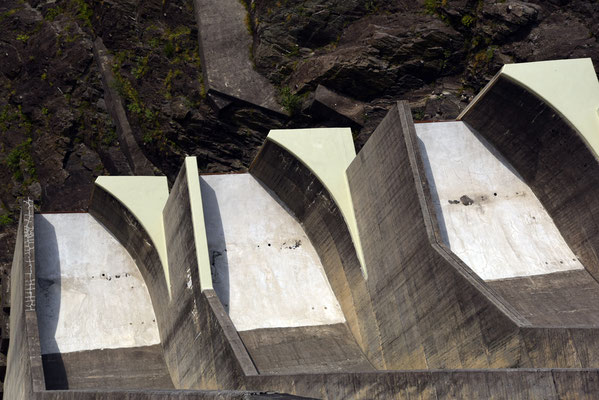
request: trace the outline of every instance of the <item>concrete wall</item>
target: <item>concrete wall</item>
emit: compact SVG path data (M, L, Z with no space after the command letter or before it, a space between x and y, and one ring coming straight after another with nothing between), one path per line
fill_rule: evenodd
M163 267L156 249L152 244L152 240L141 224L129 210L117 199L102 187L95 184L89 208L89 213L107 228L125 248L134 260L147 286L153 308L157 318L160 337L164 341L164 327L162 322L168 315L168 303L169 295Z
M25 400L34 398L34 392L45 389L35 305L36 301L35 284L34 227L34 209L32 200L26 200L22 204L14 256L11 272L11 285L10 343L7 361L7 371L4 383L4 394L6 399Z
M277 194L303 224L321 259L329 280L356 339L372 364L379 369L414 368L474 368L595 366L594 338L577 329L546 330L553 344L541 343L538 348L531 348L525 337L531 333L520 329L530 324L519 312L488 286L443 244L417 143L417 139L408 109L403 106L392 110L348 169L348 178L356 211L363 246L368 245L368 281L363 280L343 221L335 205L318 181L299 161L275 144L267 141L249 171Z
M461 121L421 123L415 125L420 150L443 241L467 265L485 281L513 278L584 269L565 242L548 214L531 190L505 159L478 133Z
M163 339L167 361L176 387L188 389L200 388L205 389L215 389L220 387L237 388L240 373L246 366L248 373L255 373L255 369L244 348L239 361L233 355L220 325L212 314L212 306L219 307L218 313L233 341L243 348L236 331L213 290L209 289L201 291L200 268L198 264L197 247L192 224L192 207L188 182L189 165L185 165L181 170L173 186L168 200L163 212L171 278L172 300L169 306L170 320ZM220 365L221 369L214 365L217 360L227 365ZM193 175L199 188L199 176ZM214 354L211 358L208 354Z
M500 75L495 81L460 119L475 129L503 155L531 188L554 221L567 243L594 278L599 279L599 176L599 163L581 135L559 113L542 99L514 81Z
M415 125L421 155L443 243L491 287L496 289L529 323L539 326L599 327L599 285L586 270L567 245L552 219L529 187L504 157L471 127L461 121L422 123Z
M392 108L348 169L348 176L369 273L367 285L371 296L381 337L383 354L388 369L406 368L494 368L519 366L516 316L507 310L498 297L493 296L478 277L445 247L439 245L436 236L439 232L430 195L425 189L426 179L409 108L402 102Z
M564 326L560 328L536 328L477 276L443 244L425 172L408 106L400 102L382 122L349 169L348 174L369 271L368 285L380 330L386 363L389 368L411 368L415 366L437 368L571 367L575 366L594 367L598 365L595 330Z
M361 315L366 319L354 318L352 329L373 340L364 344L375 343L372 359L392 369L391 363L411 357L414 361L426 356L431 365L457 365L463 360L464 365L526 365L569 366L598 365L594 351L596 334L590 329L543 329L514 328L515 323L501 316L501 303L495 304L492 292L473 277L454 255L435 243L434 217L426 212L433 209L429 199L422 202L425 184L422 165L413 166L416 149L414 132L410 130L409 109L393 110L374 136L373 147L357 159L369 172L367 181L375 185L352 189L369 191L376 216L367 220L366 228L378 225L380 230L368 244L370 258L377 245L371 242L399 232L408 232L403 241L389 242L378 257L386 268L375 268L367 283L356 278L363 278L343 219L327 192L302 164L275 144L266 143L251 172L261 176L284 196L278 196L291 207L314 243L322 243L321 247L316 246L332 286L346 314ZM185 251L180 252L181 258L169 255L173 300L169 303L162 268L147 235L122 204L97 187L92 202L96 215L102 215L123 244L131 248L151 295L175 388L273 390L321 398L434 398L438 397L485 398L593 398L598 389L599 375L598 370L473 370L383 371L367 373L280 375L257 375L256 370L223 306L212 289L201 291L197 257L189 256L194 234L189 228L190 206L186 172L183 168L173 188L173 195L164 211L167 240L180 240ZM146 398L149 392L102 391L90 393L64 392L40 393L40 399L91 398L97 399ZM152 392L156 399L181 397L203 398L204 392ZM403 251L402 259L418 269L399 268L393 255ZM380 193L381 179L389 179L388 193ZM407 215L388 209L398 204L406 209ZM389 154L380 159L376 149L384 148ZM403 201L389 202L389 196ZM365 210L356 209L363 219ZM403 343L393 348L392 341Z
M274 391L286 386L294 389L292 393L324 399L382 399L386 398L401 399L587 399L595 399L599 389L599 371L595 370L558 369L550 370L464 370L404 371L351 374L321 374L290 376L261 376L250 379L255 385L272 387Z
M132 258L111 233L90 215L85 213L36 214L35 218L36 262L38 290L37 313L41 339L42 354L63 353L114 348L150 346L160 342L151 301L144 281Z
M153 400L226 400L271 400L294 399L302 400L307 398L274 393L270 393L246 391L223 390L215 391L154 391L149 392L118 390L110 391L58 391L41 393L38 398L41 400L146 400L151 398Z

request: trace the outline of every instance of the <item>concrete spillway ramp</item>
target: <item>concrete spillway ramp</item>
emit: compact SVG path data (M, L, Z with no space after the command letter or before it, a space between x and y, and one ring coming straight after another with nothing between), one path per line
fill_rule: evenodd
M207 86L209 98L217 108L223 108L236 99L279 114L286 114L277 102L275 88L267 79L256 71L252 64L250 50L252 46L252 37L247 30L249 16L241 1L235 0L194 0L195 10L199 33L200 53L204 78L204 82Z
M363 356L345 324L345 319L338 302L332 291L318 256L300 224L277 198L265 188L251 174L201 176L200 181L214 288L260 372L289 372L370 369L370 364Z
M421 123L415 126L443 241L459 257L481 278L494 288L533 324L578 326L599 324L599 284L588 274L579 260L566 243L552 219L529 187L502 156L476 132L463 122Z
M47 385L49 389L72 388L140 388L144 387L165 388L173 387L162 354L156 320L146 285L133 259L115 238L89 214L41 214L35 216L37 303L41 350Z

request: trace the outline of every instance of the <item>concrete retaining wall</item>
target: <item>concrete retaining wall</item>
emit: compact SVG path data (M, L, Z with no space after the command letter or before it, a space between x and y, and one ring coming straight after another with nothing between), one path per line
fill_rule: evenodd
M22 204L14 256L11 272L11 284L10 345L8 350L7 369L4 385L4 393L7 399L22 400L32 399L35 391L45 390L45 385L42 364L39 336L35 306L35 268L34 235L34 208L32 200L26 200Z
M321 259L329 280L345 314L354 336L373 365L379 369L416 368L485 368L598 366L592 329L523 329L531 324L473 272L442 243L409 109L403 104L392 110L348 169L348 176L363 245L368 245L368 281L363 281L344 222L327 192L309 170L287 152L268 140L249 171L277 194L303 224ZM541 332L549 336L536 347L528 338Z
M251 168L251 173L277 194L301 222L321 259L332 288L340 303L353 335L373 365L380 369L421 368L426 370L288 375L259 375L224 308L212 289L203 289L197 246L197 234L189 222L193 219L187 167L183 168L174 185L163 215L167 243L172 296L170 301L160 260L146 233L125 206L101 188L95 188L90 210L121 242L136 260L150 292L170 373L176 389L271 390L321 398L452 398L594 398L599 390L599 369L473 369L469 368L542 367L599 367L599 336L594 329L533 327L444 246L441 241L408 107L401 104L392 110L347 171L369 274L365 281L351 239L342 216L329 193L305 165L275 143L267 141ZM186 398L210 398L210 393L196 392L145 391L41 392L36 396L43 399L125 399L146 398L151 393L157 399ZM13 296L13 309L18 306Z
M506 303L443 244L420 154L409 108L406 103L399 103L386 117L347 171L369 271L368 285L380 330L384 357L388 368L495 368L518 367L597 367L599 363L594 329L576 329L566 326L554 329L533 327L517 310Z
M519 362L516 316L503 305L498 297L492 295L478 277L445 247L437 243L438 228L430 195L426 189L426 179L409 108L405 103L399 103L387 115L348 169L348 177L369 273L368 286L381 336L383 354L388 369L405 368L488 368L515 367Z
M226 388L239 388L242 371L250 374L256 371L233 325L213 290L208 288L202 292L201 272L198 264L197 249L192 223L192 206L188 181L189 166L185 165L181 170L172 188L169 198L163 212L171 278L172 300L169 309L170 318L163 341L167 362L176 387L188 389L197 388L207 389ZM199 178L196 173L192 176L199 188ZM202 268L210 268L209 263ZM235 355L235 349L240 351Z

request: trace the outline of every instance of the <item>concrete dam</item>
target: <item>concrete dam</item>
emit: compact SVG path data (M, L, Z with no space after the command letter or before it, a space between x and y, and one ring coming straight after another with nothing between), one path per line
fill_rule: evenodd
M195 157L187 157L172 188L162 176L98 177L87 213L38 214L29 200L23 202L10 286L10 329L5 390L9 399L414 398L594 398L599 391L599 203L599 83L589 59L506 65L455 121L413 123L408 103L398 101L357 155L349 127L271 131L247 173L201 175Z

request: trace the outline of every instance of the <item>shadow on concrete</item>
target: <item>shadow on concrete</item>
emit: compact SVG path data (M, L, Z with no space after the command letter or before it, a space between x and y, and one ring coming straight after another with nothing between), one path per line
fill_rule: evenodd
M430 191L435 210L437 223L442 240L445 245L450 246L448 234L438 192L436 188L436 185L432 171L429 157L424 144L420 138L418 138L418 145L422 158L427 180L428 180Z
M226 241L221 215L216 193L204 179L200 176L200 184L207 238L211 267L212 282L214 289L227 313L229 312L230 287L229 274L229 267L227 254Z
M471 127L466 123L464 123L465 125L472 134L495 158L498 161L510 171L515 177L528 186L527 182L524 179L520 174L509 162L505 156L501 153L485 138L481 134Z
M47 390L65 390L69 388L66 370L55 336L57 328L61 304L61 278L60 257L56 234L54 227L43 215L36 214L34 219L36 271L36 309L38 320L40 343L45 381Z

